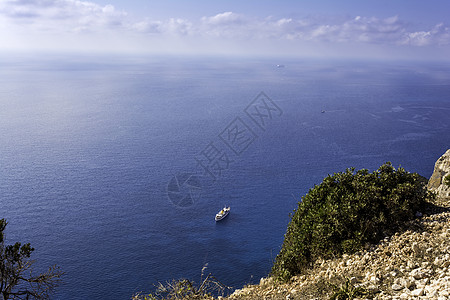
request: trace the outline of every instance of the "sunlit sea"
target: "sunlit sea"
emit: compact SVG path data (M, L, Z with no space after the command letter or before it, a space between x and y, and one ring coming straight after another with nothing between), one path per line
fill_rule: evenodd
M266 276L281 246L290 214L304 194L327 175L353 167L374 170L387 161L427 177L431 175L435 161L450 147L450 63L356 61L336 61L207 57L94 57L52 56L35 58L1 56L0 61L0 216L9 222L6 233L7 242L30 242L34 248L35 272L57 263L66 274L63 282L54 295L54 299L128 299L137 292L152 292L156 283L184 277L199 282L203 267L226 285L237 288ZM214 216L225 204L231 207L230 215L221 222L214 222Z

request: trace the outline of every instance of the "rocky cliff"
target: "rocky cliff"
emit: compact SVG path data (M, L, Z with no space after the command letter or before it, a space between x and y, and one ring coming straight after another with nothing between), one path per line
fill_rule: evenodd
M444 179L448 176L450 176L450 148L439 158L435 164L434 171L428 183L428 189L432 191L437 193L437 197L443 199L450 199L450 186L446 184Z

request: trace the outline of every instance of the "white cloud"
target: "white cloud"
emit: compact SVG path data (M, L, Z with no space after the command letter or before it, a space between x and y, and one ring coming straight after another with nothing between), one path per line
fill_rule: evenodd
M225 26L231 25L244 23L244 19L241 15L231 12L224 12L211 17L202 17L202 22L206 24L213 25L227 25Z
M164 23L164 31L171 34L186 36L187 35L191 35L193 32L193 26L191 22L190 21L178 18L170 18L169 21Z
M232 12L224 12L213 16L207 17L202 17L199 24L198 33L199 34L206 37L231 38L247 38L249 34L253 34L252 25L250 21L243 16Z
M435 25L430 31L419 31L408 33L405 37L402 42L404 44L416 46L427 46L434 45L441 46L450 45L450 28L446 26L442 23Z
M329 17L282 18L267 17L261 18L244 15L229 11L192 20L173 17L165 20L135 20L127 12L117 9L111 5L100 5L91 1L73 0L0 0L0 33L5 41L2 46L14 45L28 47L31 41L40 41L34 45L47 43L49 47L60 47L63 40L71 47L86 47L88 41L98 48L110 47L111 43L119 47L126 43L135 43L126 47L144 48L151 44L153 49L167 49L169 45L158 45L168 40L176 41L177 45L199 45L216 49L217 45L246 44L252 42L259 46L279 44L302 45L317 43L338 45L348 44L415 47L430 46L443 46L450 45L450 28L441 23L431 28L419 30L409 30L411 24L404 22L397 16L383 19L374 17L358 16L337 19Z
M431 32L419 31L420 32L415 32L409 33L405 36L407 37L404 42L404 44L408 44L418 46L423 46L428 45L431 41Z
M162 22L158 21L154 21L144 20L146 21L142 21L131 24L130 27L133 30L135 30L141 33L154 33L152 34L161 33L162 31Z
M209 35L217 37L235 38L272 39L280 39L327 42L357 42L380 43L395 43L401 41L406 32L405 24L399 20L397 16L385 19L370 18L358 16L353 18L337 21L322 19L319 20L312 18L295 19L289 18L274 19L270 17L263 19L250 18L230 12L226 12L210 17L203 17L201 20L202 29L198 32L203 35Z
M70 32L75 32L80 31L80 27L95 31L107 28L115 28L123 25L127 16L126 12L116 10L112 5L101 6L92 2L75 0L38 0L34 1L26 0L5 0L0 3L0 15L7 19L11 24L23 26L27 25L29 30L43 30L55 32L61 31Z

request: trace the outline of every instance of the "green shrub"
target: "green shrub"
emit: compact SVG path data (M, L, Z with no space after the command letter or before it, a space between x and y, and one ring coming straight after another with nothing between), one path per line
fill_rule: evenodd
M360 298L364 296L368 296L370 294L368 290L366 288L360 287L356 287L351 283L350 279L347 278L344 284L339 287L334 285L333 286L334 292L330 298L330 300L348 300L358 298Z
M159 284L154 294L149 294L139 293L133 296L131 300L196 300L211 299L213 294L219 294L223 296L226 291L232 289L223 284L210 274L203 280L203 272L206 268L205 266L202 270L202 282L200 286L196 285L193 281L187 279L173 280L164 284L160 283Z
M318 258L331 258L346 253L353 253L361 249L367 243L376 243L387 234L393 232L404 222L413 218L416 212L422 209L429 194L425 188L426 180L416 173L410 173L401 168L396 169L388 162L372 173L365 169L355 172L354 168L327 176L322 183L309 190L299 203L297 209L291 217L281 250L276 259L271 273L278 278L285 280L309 267Z

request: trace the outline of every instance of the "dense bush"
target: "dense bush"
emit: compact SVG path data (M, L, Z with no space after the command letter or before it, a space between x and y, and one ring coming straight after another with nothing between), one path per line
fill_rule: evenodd
M346 253L353 253L361 249L368 243L376 243L386 235L392 233L404 222L413 218L416 212L422 209L429 194L425 188L426 180L416 173L410 173L401 168L395 169L390 163L386 163L377 170L371 173L365 169L355 172L354 168L326 177L321 184L315 186L303 197L289 223L281 251L276 258L272 271L272 275L285 280L307 268L318 258L330 258Z

